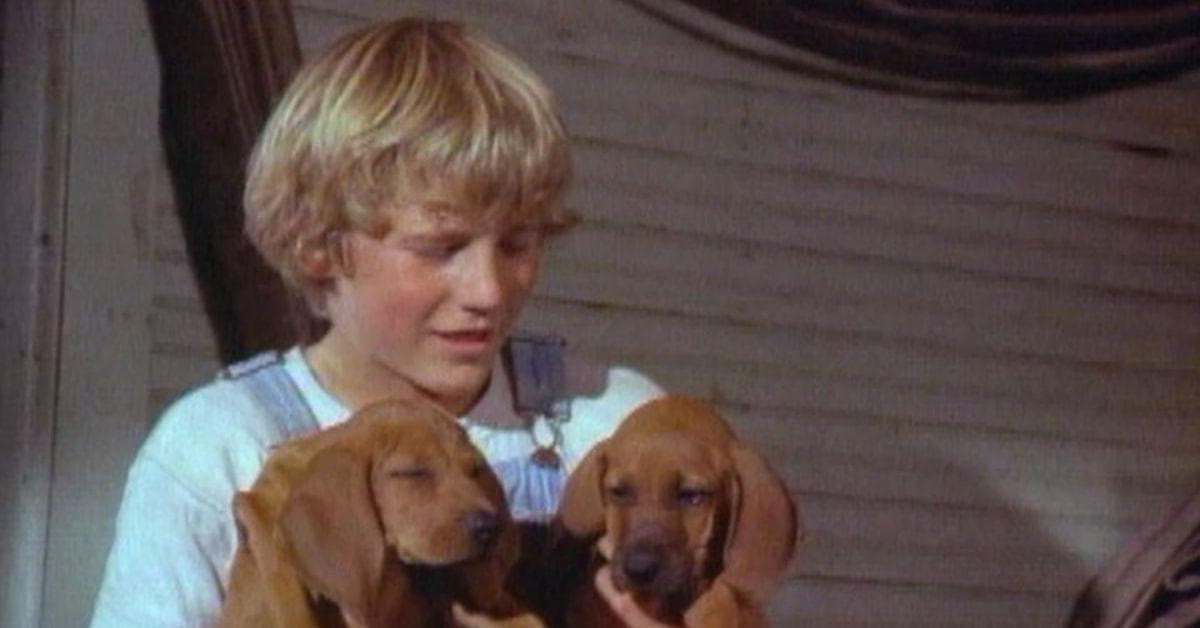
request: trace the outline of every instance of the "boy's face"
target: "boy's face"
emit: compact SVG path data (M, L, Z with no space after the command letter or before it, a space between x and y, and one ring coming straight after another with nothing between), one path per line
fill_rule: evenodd
M343 377L357 380L355 386L372 388L358 392L381 397L394 392L399 383L414 384L457 414L467 410L487 381L499 348L534 285L542 253L543 233L536 225L470 220L450 211L444 203L426 201L404 205L395 212L391 229L380 238L357 232L347 232L342 243L345 266L336 267L327 303L332 333L337 335Z

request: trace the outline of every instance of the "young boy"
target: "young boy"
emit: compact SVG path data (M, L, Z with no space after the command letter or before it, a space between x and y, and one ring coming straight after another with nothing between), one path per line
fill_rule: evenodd
M453 23L405 19L368 27L344 37L302 69L270 118L251 157L245 199L247 232L261 253L331 326L318 342L240 364L178 400L165 412L132 465L117 522L116 536L96 605L93 626L190 626L211 624L217 617L236 540L231 498L254 481L269 447L287 438L334 425L368 402L415 386L456 415L502 479L516 520L544 520L553 514L566 472L633 407L661 393L653 383L627 368L589 370L561 357L561 347L549 338L510 337L511 328L535 281L545 241L573 224L562 203L571 170L567 141L547 88L521 62L477 33Z

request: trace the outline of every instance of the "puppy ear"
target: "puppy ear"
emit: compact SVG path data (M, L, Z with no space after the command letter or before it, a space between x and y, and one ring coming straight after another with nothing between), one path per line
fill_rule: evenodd
M607 441L601 441L590 451L571 473L564 489L558 511L558 517L568 532L577 537L588 538L603 533L605 526L602 482L606 466L606 453Z
M764 601L783 577L789 566L803 532L797 511L786 487L761 456L741 445L734 447L732 452L736 473L732 523L725 549L725 567L721 576L728 584L760 601Z
M303 474L292 487L279 521L280 531L292 547L298 572L311 589L335 602L350 616L361 621L369 619L373 612L374 596L381 582L385 555L385 544L378 520L370 486L369 458L343 448L330 448L314 456Z
M232 504L232 508L235 520L239 546L245 547L251 554L257 556L264 553L268 547L267 543L271 537L271 530L270 525L263 514L256 497L252 492L241 491L235 494Z
M260 585L267 594L268 605L277 625L315 628L308 614L307 595L286 549L276 543L269 517L265 513L271 509L264 504L261 496L252 492L239 492L234 496L233 509L237 527L239 546L245 549L257 568L254 572L260 580Z

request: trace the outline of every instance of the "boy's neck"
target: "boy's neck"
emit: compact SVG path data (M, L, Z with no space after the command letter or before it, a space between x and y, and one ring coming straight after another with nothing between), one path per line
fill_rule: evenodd
M471 408L483 391L460 399L448 399L424 390L395 372L381 368L376 365L356 363L352 357L355 353L342 346L343 341L331 331L315 343L303 349L304 356L317 380L325 390L351 411L383 398L407 394L421 395L431 399L456 416L461 415Z

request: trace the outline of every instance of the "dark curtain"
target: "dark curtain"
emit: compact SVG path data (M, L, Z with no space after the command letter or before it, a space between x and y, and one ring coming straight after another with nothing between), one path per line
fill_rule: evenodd
M275 273L267 267L243 235L241 195L244 186L246 158L272 104L300 63L300 53L289 0L146 0L160 63L161 80L160 127L191 264L216 336L221 359L227 363L269 348L283 348L312 337L318 329L299 299L290 294Z
M757 60L805 74L873 88L942 97L993 100L1042 100L1074 97L1119 87L1163 79L1200 66L1200 1L1170 0L622 0L711 43ZM757 32L791 48L791 53L766 52L738 43L676 9L684 3Z

